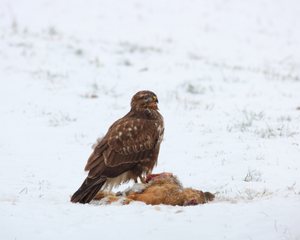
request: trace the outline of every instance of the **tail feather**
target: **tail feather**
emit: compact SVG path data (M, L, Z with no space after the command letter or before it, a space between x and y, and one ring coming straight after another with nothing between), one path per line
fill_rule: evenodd
M71 202L76 203L78 202L83 204L88 203L93 200L93 199L98 192L106 181L106 178L100 177L102 178L94 178L96 179L89 178L87 177L78 190L73 194L71 198Z

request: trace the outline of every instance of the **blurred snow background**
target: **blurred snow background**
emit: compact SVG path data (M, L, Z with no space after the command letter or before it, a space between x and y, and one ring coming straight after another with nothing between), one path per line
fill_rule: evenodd
M110 1L0 0L0 239L80 239L84 238L133 239L201 239L300 239L300 67L300 3L296 0L259 0L249 1L227 0L202 1L194 0ZM169 171L177 175L184 185L217 193L216 201L206 205L189 207L150 206L138 202L127 206L103 206L70 204L69 197L79 187L85 176L83 169L95 139L104 134L112 122L127 113L131 97L137 90L150 89L158 94L161 112L165 118L166 131L156 172Z

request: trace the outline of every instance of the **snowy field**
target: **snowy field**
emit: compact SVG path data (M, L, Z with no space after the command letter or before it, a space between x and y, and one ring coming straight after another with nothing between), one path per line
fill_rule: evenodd
M208 1L152 0L70 1L48 0L0 0L0 240L39 239L167 239L290 240L300 240L300 2L296 0L260 0L248 1L222 0ZM71 204L69 198L86 176L83 169L96 138L103 135L112 122L127 113L131 97L137 90L150 89L158 95L161 112L165 119L165 138L162 142L158 165L154 172L168 171L177 175L184 185L216 193L216 200L209 204L187 207L153 206L137 203L126 206L107 206Z

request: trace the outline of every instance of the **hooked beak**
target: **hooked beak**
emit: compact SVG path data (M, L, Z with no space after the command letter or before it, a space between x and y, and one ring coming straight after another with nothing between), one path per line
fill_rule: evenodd
M153 96L153 101L156 103L158 103L158 100L156 96Z

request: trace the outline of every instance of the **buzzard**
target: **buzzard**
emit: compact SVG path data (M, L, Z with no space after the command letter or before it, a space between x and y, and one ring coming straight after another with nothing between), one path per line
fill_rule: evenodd
M104 137L95 145L94 150L87 162L85 169L89 173L79 189L75 192L71 198L71 202L76 203L89 203L100 190L113 187L130 180L145 182L145 177L152 172L153 167L156 165L158 157L161 142L163 137L164 129L164 124L162 115L158 112L158 100L156 95L150 91L139 91L132 97L131 104L131 110L122 118L113 123Z

